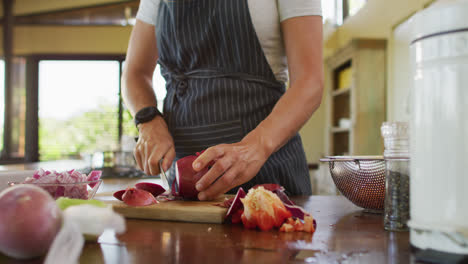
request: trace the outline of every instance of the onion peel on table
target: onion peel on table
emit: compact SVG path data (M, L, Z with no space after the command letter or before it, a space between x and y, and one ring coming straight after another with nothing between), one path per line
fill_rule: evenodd
M244 211L241 217L242 222L246 228L258 228L264 231L270 230L274 227L280 227L286 219L292 216L291 212L288 211L278 196L262 187L259 187L255 189L250 189L245 198L240 199L244 206Z
M226 206L229 208L225 217L225 219L229 221L230 220L232 224L240 223L241 218L240 218L243 212L243 204L241 200L243 198L247 195L246 194L242 187L240 187L237 192L235 197L225 201L223 204L223 207L227 205L229 205L230 206Z
M307 212L302 208L294 204L285 193L285 188L277 184L264 184L255 186L249 190L250 196L240 187L235 197L224 201L223 203L217 205L223 207L229 207L225 219L233 224L242 222L246 228L258 228L262 230L269 230L275 227L280 227L280 231L287 232L303 232L314 233L317 225L315 219ZM249 207L245 213L246 202ZM246 199L247 195L251 198Z

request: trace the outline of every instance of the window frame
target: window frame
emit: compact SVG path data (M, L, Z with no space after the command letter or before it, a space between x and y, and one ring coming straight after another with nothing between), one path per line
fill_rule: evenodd
M332 17L324 17L324 22L325 24L326 18L328 18L330 22L333 26L339 26L343 25L348 18L354 15L350 13L350 0L332 0L334 4L333 9L333 15ZM368 0L364 0L367 2L363 5L367 4ZM322 5L322 11L323 9L323 3ZM322 0L322 4L323 2L325 0ZM326 1L330 1L330 0L326 0Z
M342 23L344 23L346 19L354 15L355 14L351 14L351 6L349 2L352 0L340 0L342 1L341 3L342 13L341 11L342 17ZM363 8L363 7L367 4L368 0L365 0L364 6L363 4L359 9Z

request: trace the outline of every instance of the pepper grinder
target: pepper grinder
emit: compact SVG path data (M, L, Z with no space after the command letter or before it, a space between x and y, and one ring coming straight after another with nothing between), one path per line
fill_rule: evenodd
M386 169L385 199L384 210L384 229L391 231L408 231L407 223L409 219L409 189L409 175L410 168L409 164L410 160L409 155L409 130L407 122L386 122L382 124L381 131L384 141L385 150L384 151L384 157Z

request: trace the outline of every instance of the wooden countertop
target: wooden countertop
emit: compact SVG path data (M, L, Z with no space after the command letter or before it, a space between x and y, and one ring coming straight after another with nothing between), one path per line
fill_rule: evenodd
M276 231L264 232L253 230L248 230L239 225L198 224L173 222L133 220L127 220L128 232L117 239L102 237L99 244L87 244L83 252L81 263L246 263L283 263L287 262L300 263L306 262L327 263L340 263L346 260L350 263L410 263L409 233L400 233L386 232L383 228L382 215L368 214L350 203L344 197L326 196L312 196L310 197L295 197L295 201L314 215L318 223L317 231L313 236L306 233L284 233Z
M58 160L56 161L47 161L27 163L10 164L6 165L0 165L0 172L13 171L36 170L41 168L51 170L55 170L60 171L74 169L80 169L89 165L83 160Z
M86 243L79 263L286 263L410 263L409 232L388 232L383 229L383 215L365 213L341 196L311 196L309 197L294 197L293 200L313 214L319 224L314 236L306 233L284 233L276 231L264 232L244 229L241 225L217 224L203 224L161 221L137 220L127 220L127 233L117 237L111 233L105 233L99 238L98 243ZM134 183L119 181L114 182L106 180L102 192ZM0 256L0 263L41 263L41 260L19 261Z
M314 215L318 223L317 231L313 236L306 233L284 233L276 231L264 232L244 229L241 225L196 224L189 223L157 221L127 220L128 231L117 239L111 235L101 237L98 244L86 244L80 263L240 263L283 263L287 262L300 263L306 262L327 263L340 263L346 260L346 263L410 263L409 233L386 232L383 228L382 215L364 213L361 209L353 205L343 197L329 196L312 196L310 197L294 197L296 202Z

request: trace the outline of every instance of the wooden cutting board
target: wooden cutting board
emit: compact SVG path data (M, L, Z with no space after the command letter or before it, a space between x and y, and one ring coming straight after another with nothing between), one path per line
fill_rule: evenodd
M114 210L127 218L158 220L164 220L190 222L207 223L223 223L228 209L215 205L222 202L223 202L225 198L229 198L233 196L223 196L216 200L212 201L169 201L147 206L137 207L129 206L113 197L111 193L96 194L95 199L100 200L112 205Z

